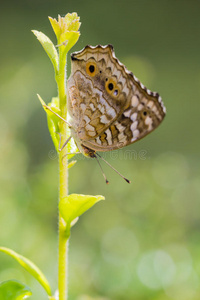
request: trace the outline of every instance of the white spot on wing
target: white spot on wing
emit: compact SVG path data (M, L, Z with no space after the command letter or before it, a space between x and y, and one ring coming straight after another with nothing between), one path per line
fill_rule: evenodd
M133 135L136 128L137 128L138 122L139 121L136 121L132 123L130 129L131 127L131 129Z
M145 120L145 124L147 125L151 125L153 121L151 117L147 116Z
M93 103L90 103L89 105L93 112L95 111L95 107Z
M84 115L83 119L85 120L86 124L90 122L90 118L86 115Z
M138 109L139 111L143 109L144 105L143 104L139 104L138 107Z
M96 139L96 143L100 145L102 145L102 143L99 137L99 135Z
M120 142L125 142L127 140L127 136L123 134L125 133L121 132L118 136L119 143Z
M153 93L148 89L147 88L147 93L150 95Z
M101 123L106 124L108 124L110 122L106 116L107 115L102 115L100 118Z
M107 129L105 132L107 136L107 139L108 145L112 145L112 137L110 129Z
M82 110L84 112L86 108L86 106L83 102L82 104L81 102L80 107Z
M106 113L105 112L105 109L103 105L99 104L98 103L97 107L102 114Z
M112 117L113 118L115 118L116 114L115 110L113 110L115 109L111 107L103 97L102 98L101 96L100 101L102 105L103 106L105 107L104 111L104 113L106 108L106 113ZM100 111L103 113L101 110Z
M151 117L147 116L145 120L145 124L148 126L148 130L152 130L153 126L152 128L153 120Z
M127 94L128 96L129 92L129 88L126 86L123 87L123 92Z
M137 96L134 95L133 97L132 95L131 104L133 107L137 107L139 103L139 101L137 97Z
M155 113L158 113L158 110L156 106L155 105L152 107L152 111Z
M133 139L132 137L131 142L135 141L138 137L139 135L139 131L137 128L133 133Z
M134 122L137 118L137 113L136 112L131 115L131 120Z
M95 132L95 129L92 125L88 124L85 126L85 128L87 131L91 131Z
M131 111L133 110L130 109L128 110L123 113L125 117L130 117Z
M89 136L93 137L97 134L93 131L89 131L87 132Z
M122 126L119 122L116 122L116 126L120 133L123 132L126 127Z
M155 104L154 103L153 101L149 101L148 103L148 107L151 108L153 108L151 107Z

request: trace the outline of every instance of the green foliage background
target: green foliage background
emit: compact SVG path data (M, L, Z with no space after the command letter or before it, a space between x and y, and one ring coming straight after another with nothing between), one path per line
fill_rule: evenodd
M103 155L109 162L133 182L130 186L104 165L110 184L106 186L96 161L78 156L79 161L70 171L70 193L101 194L107 198L82 217L72 230L70 241L69 290L70 299L85 300L84 295L115 300L180 300L195 300L200 298L200 180L199 172L200 162L199 150L200 70L200 20L199 16L200 2L196 1L148 0L136 1L120 0L82 1L25 0L21 1L8 1L1 4L0 17L1 36L0 59L0 217L0 245L11 248L34 261L44 272L55 289L57 285L57 195L58 174L57 159L48 131L45 114L36 96L38 92L47 103L56 92L53 69L46 54L31 32L31 29L41 30L55 41L47 16L55 17L76 11L82 19L81 36L73 51L82 49L87 43L93 45L110 43L114 45L116 55L147 87L160 93L167 108L167 116L163 123L156 131L139 142L119 151ZM46 299L42 288L10 258L0 254L0 281L16 278L31 287L34 293L31 299Z

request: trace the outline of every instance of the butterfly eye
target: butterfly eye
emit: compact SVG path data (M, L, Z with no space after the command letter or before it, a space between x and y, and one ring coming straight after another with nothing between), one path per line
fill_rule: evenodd
M96 64L92 62L93 63L90 62L86 64L86 70L87 74L91 76L91 77L95 76L96 72L96 68L97 70L96 65Z
M146 116L147 115L147 111L143 111L143 115Z

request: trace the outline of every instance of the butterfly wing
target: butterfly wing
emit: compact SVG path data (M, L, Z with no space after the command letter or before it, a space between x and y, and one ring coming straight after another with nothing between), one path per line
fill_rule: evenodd
M71 75L68 81L68 108L71 119L70 123L71 123L76 135L75 140L87 141L97 137L101 134L116 120L117 120L124 110L130 106L132 87L132 83L128 77L124 67L116 58L114 54L113 48L111 45L103 46L98 46L94 47L86 46L82 51L73 53L71 57L72 61L72 68Z
M95 151L108 151L120 148L130 144L144 137L158 126L162 121L165 115L165 108L159 95L145 88L134 75L125 68L116 57L112 45L100 46L95 47L87 46L79 52L73 53L71 57L72 61L72 68L71 75L68 81L68 107L71 120L73 136L77 143Z
M130 104L128 108L126 108L116 121L113 122L104 132L94 139L91 140L84 143L85 146L96 151L109 151L121 148L135 142L148 134L156 128L162 121L165 115L166 110L158 93L154 93L146 89L131 73L132 79L132 96Z

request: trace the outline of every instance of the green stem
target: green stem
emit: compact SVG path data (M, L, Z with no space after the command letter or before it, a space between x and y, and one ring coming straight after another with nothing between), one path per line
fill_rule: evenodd
M58 256L59 254L58 261L58 280L59 300L67 300L67 275L68 267L67 269L68 255L68 238L66 234L66 223L59 213L59 243ZM62 47L60 47L59 52L59 69L56 75L56 79L58 88L58 92L61 114L64 119L67 119L66 90L66 55L64 58L62 51ZM67 153L67 147L64 147L62 151L60 152L59 157L59 201L68 195L68 166L67 155L63 163L62 157ZM61 142L62 146L67 139L67 127L65 123L61 121L60 124Z

